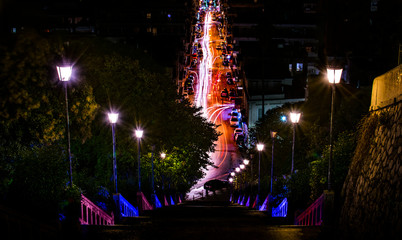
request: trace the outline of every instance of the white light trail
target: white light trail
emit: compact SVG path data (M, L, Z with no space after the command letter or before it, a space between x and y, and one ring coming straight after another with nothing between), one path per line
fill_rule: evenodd
M229 108L233 107L233 104L230 104L226 105L218 105L208 108L208 114L209 116L208 121L213 123L215 124L217 119L222 113L225 110ZM214 118L214 120L212 121L210 120ZM212 110L212 114L211 112ZM215 119L214 117L215 115Z
M199 68L199 82L197 86L197 90L195 99L195 103L196 107L202 107L203 114L206 119L207 115L207 111L206 113L207 105L207 95L209 91L210 87L210 81L211 77L208 69L212 69L212 59L213 55L210 49L209 43L210 41L210 34L211 14L207 10L204 22L204 35L201 41L201 45L203 54L203 57L200 63Z

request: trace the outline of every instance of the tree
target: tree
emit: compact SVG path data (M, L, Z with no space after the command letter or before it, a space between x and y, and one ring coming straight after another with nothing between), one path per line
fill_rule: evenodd
M86 52L76 62L80 67L80 74L82 80L87 82L94 87L94 95L102 110L98 112L91 127L95 136L75 150L78 161L79 184L86 187L89 192L96 193L96 186L105 186L111 190L111 141L110 126L105 120L107 111L115 110L120 113L119 121L116 127L117 142L118 180L120 192L127 196L136 196L133 190L137 185L137 147L136 140L133 136L134 129L138 127L144 129L144 137L141 141L141 170L143 182L143 191L150 191L148 179L150 175L150 161L149 154L153 145L158 150L164 150L171 155L171 159L185 166L180 168L172 168L170 175L174 177L174 185L185 191L197 180L202 177L202 169L210 164L208 153L214 149L214 143L218 137L215 126L207 122L202 116L200 110L191 106L189 102L179 100L174 83L165 69L142 61L143 57L128 46L122 49L120 45L104 41L88 39L80 39L80 41L70 41L68 52Z
M9 196L7 192L17 176L17 166L29 166L19 163L26 158L27 152L36 152L57 150L49 146L54 145L66 149L65 133L66 127L66 122L64 100L64 92L58 81L55 66L63 53L63 47L56 44L52 39L43 37L34 31L27 30L7 39L3 39L0 49L4 57L0 61L0 78L1 82L0 91L0 140L1 146L0 151L1 157L0 168L2 173L1 177L2 183L1 191L2 196ZM71 136L90 136L89 126L98 107L92 94L92 88L84 83L75 83L74 87L69 85L70 103L70 120L72 124L72 131L76 133ZM50 161L53 159L46 158Z

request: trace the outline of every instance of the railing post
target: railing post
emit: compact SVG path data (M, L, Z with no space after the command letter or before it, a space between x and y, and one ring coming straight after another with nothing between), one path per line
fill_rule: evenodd
M113 194L113 198L115 203L115 221L120 222L121 218L121 208L120 203L121 205L120 200L120 193L115 193L117 194ZM124 212L124 209L123 210Z

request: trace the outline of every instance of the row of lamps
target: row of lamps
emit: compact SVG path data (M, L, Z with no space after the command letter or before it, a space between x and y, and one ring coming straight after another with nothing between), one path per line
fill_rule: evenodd
M342 73L342 69L332 68L327 68L327 78L330 84L332 89L331 94L331 105L330 128L330 152L328 168L328 190L331 190L331 167L333 155L332 137L333 121L334 104L335 92L336 88L335 87L340 81ZM290 119L292 123L293 135L292 150L291 176L294 172L294 159L295 141L295 137L296 125L300 122L301 112L290 112ZM272 150L271 169L270 190L270 194L272 194L273 188L273 173L274 151L274 141L276 137L277 133L276 131L270 131L272 142ZM259 153L258 174L258 185L257 202L257 206L259 206L260 184L260 175L261 157L261 153L264 148L264 144L258 143L256 146ZM231 175L232 177L236 174L232 171ZM240 169L236 168L236 172L240 172ZM234 178L230 178L229 181L232 182Z

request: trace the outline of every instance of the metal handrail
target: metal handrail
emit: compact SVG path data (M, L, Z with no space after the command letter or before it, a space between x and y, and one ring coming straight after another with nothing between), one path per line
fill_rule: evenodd
M122 218L123 217L135 217L139 216L138 209L136 208L125 199L122 195L118 193L113 196L114 200L119 208L120 211L119 212Z
M311 204L308 208L295 218L295 225L303 225L308 226L321 225L323 220L322 221L323 212L324 194L322 194L315 202Z
M274 206L272 209L272 217L285 217L287 216L288 204L287 198L284 198L280 204L275 208Z
M82 225L114 225L114 216L111 212L111 216L104 211L92 202L82 194L81 195L81 216L79 220Z

